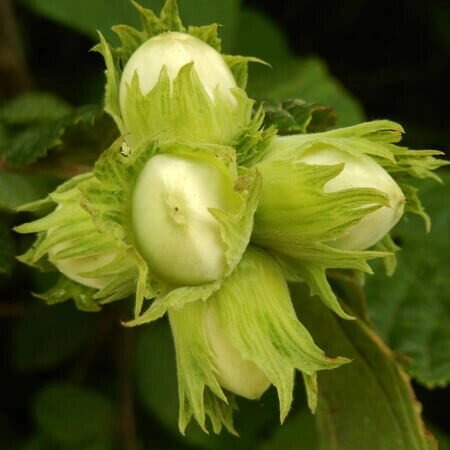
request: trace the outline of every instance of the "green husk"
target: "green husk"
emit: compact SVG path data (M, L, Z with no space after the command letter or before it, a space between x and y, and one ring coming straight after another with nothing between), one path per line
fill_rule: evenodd
M292 305L287 285L280 267L266 252L249 246L237 268L221 287L208 301L215 314L222 330L229 335L231 341L244 359L254 362L277 388L280 404L280 421L284 420L291 407L295 368L305 374L310 406L314 409L316 402L315 378L317 371L335 368L347 362L346 358L328 358L314 343L308 331L297 318Z
M135 289L137 270L126 248L109 235L100 232L89 214L82 207L81 187L92 179L93 175L89 173L73 178L59 187L45 199L20 207L21 211L44 211L53 208L50 213L38 219L14 228L18 233L37 233L37 239L31 248L17 259L31 266L44 270L57 270L59 264L64 262L109 255L107 263L75 275L99 281L101 288L93 289L62 275L56 286L46 293L37 295L51 304L73 297L81 310L98 310L101 304L125 298L131 295Z
M323 188L326 183L340 173L344 165L324 166L311 165L288 160L265 160L258 166L264 181L260 202L256 212L252 242L272 252L301 279L307 281L313 291L335 312L343 318L351 318L341 307L326 278L326 270L330 268L353 269L371 272L366 260L376 257L384 256L384 253L371 251L347 251L334 248L327 244L342 235L369 213L387 204L386 195L372 188L354 188L336 192L326 193Z
M396 144L401 140L404 129L397 123L387 120L377 120L349 127L318 133L306 134L278 137L274 139L265 154L265 160L294 160L303 153L314 148L330 147L357 156L363 154L373 157L396 181L401 186L406 198L406 211L418 215L424 220L427 229L429 226L429 221L417 195L417 189L410 185L412 179L416 178L421 179L430 178L440 182L439 176L433 171L450 163L436 157L444 154L436 150L412 150Z
M181 287L173 286L159 276L148 265L138 250L139 246L134 237L131 211L134 186L143 167L151 157L160 154L169 154L195 157L207 164L220 167L229 174L231 184L234 188L234 195L239 195L240 207L235 212L216 209L210 211L219 224L223 241L226 247L226 258L227 262L226 275L231 273L248 244L253 226L253 217L258 201L261 185L260 175L256 170L244 169L237 171L235 163L233 150L227 147L215 145L198 145L173 141L151 141L139 147L126 156L120 152L122 142L118 141L102 155L96 165L93 178L83 186L84 205L91 214L99 229L106 234L114 236L132 255L139 270L134 319L127 324L131 326L152 321L164 314L170 304L174 301L177 305L204 298L206 292L212 292L220 287L220 280L205 285ZM144 298L156 298L151 306L143 313Z

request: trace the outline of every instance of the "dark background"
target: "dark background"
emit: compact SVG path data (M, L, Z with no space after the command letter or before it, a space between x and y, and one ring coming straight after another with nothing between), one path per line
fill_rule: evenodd
M448 86L450 78L450 1L387 1L349 0L341 2L331 1L298 1L294 2L258 0L247 0L249 5L260 8L275 20L286 32L293 49L299 54L318 54L326 60L331 71L362 103L369 119L388 117L403 124L408 132L407 139L416 146L430 146L448 150L450 138L450 116L447 111L450 99Z

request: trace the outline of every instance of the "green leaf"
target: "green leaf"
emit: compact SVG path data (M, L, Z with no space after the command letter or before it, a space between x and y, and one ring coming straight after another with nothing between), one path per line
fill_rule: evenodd
M137 343L135 372L138 395L139 400L150 413L158 418L165 426L174 431L177 429L178 405L175 355L170 330L166 321L162 320L149 326L137 328Z
M450 212L448 206L448 198L450 194L450 173L442 171L445 187L430 180L421 184L421 195L433 222L432 230L428 235L424 235L423 225L415 217L405 221L393 231L393 237L401 244L402 250L397 254L398 266L394 275L388 282L382 274L369 278L367 284L367 289L371 316L380 335L395 351L402 355L409 373L419 381L427 386L446 385L450 380L450 356L448 350L450 346L450 280L448 276L448 256L450 252L450 241L448 231L450 227Z
M42 432L56 442L62 445L73 445L78 444L78 448L86 448L97 441L110 438L114 432L114 415L113 406L109 400L96 391L67 384L53 384L44 388L35 398L33 411L35 419Z
M46 123L29 127L9 137L8 141L0 143L0 158L12 165L23 165L30 164L46 156L48 151L58 146L62 143L61 139L65 128L61 121L49 124Z
M16 208L26 203L29 203L45 196L54 185L54 180L48 177L33 175L26 175L11 173L4 171L0 173L0 211L14 212Z
M18 323L13 336L14 354L14 365L20 370L39 370L53 368L73 358L88 342L92 336L93 328L96 322L95 318L79 312L69 303L48 307L42 302L36 300L26 308Z
M0 275L10 275L12 271L13 267L15 263L15 243L13 238L10 232L7 224L2 221L0 216Z
M242 12L241 25L239 32L239 53L247 55L253 55L266 61L273 66L273 70L263 66L252 66L249 85L249 92L251 96L261 100L269 99L277 101L281 101L292 98L304 98L308 103L330 105L336 111L339 127L360 122L365 118L362 109L358 101L351 96L328 71L324 62L317 58L296 59L290 50L284 35L274 22L257 11L248 10Z
M30 92L17 97L5 104L0 109L0 121L10 125L22 125L26 124L53 121L61 118L71 112L72 107L63 100L53 94L41 92Z
M431 438L426 432L419 414L420 410L407 376L396 361L395 356L384 344L371 328L362 321L343 321L335 316L314 298L305 299L304 290L298 286L292 289L293 296L303 301L297 303L297 311L320 345L329 352L342 354L352 359L352 363L334 371L320 373L318 379L319 396L317 418L319 449L330 450L368 449L373 450L436 450Z
M308 102L329 105L335 109L338 119L337 125L341 127L354 124L364 120L364 115L360 105L339 83L329 72L324 62L317 58L310 58L301 60L284 60L282 64L275 65L273 71L266 69L262 74L261 70L256 76L250 77L249 90L249 95L260 100L269 99L281 101L291 98L302 98Z
M255 9L250 9L246 7L241 11L236 50L239 54L246 55L250 55L263 60L270 64L272 64L291 59L293 54L288 47L288 43L283 31L275 22L261 12Z
M134 26L138 26L138 17L130 2L121 0L82 0L66 2L61 2L50 0L22 0L22 2L39 14L54 20L87 35L96 40L98 30L105 34L112 35L109 31L112 26L123 23ZM181 14L185 23L193 25L204 25L213 22L217 22L224 25L224 36L229 46L234 41L238 19L239 5L239 0L228 0L224 2L220 0L178 0ZM143 0L139 3L145 6L160 10L163 4L163 0Z
M272 125L276 127L280 135L284 135L302 133L314 133L326 130L333 127L336 123L337 117L332 107L316 104L308 103L300 99L293 99L280 102L267 100L261 103L265 113L265 124L269 126Z
M78 108L72 109L60 117L58 114L56 117L50 114L47 118L44 110L39 112L32 109L23 111L22 116L16 112L16 120L24 122L17 126L6 128L6 131L0 139L0 159L14 166L31 164L46 156L49 150L55 149L63 144L63 138L65 133L71 128L81 124L91 124L102 114L101 108L91 105L87 105ZM45 101L41 106L45 108ZM39 120L35 117L41 117Z
M85 34L93 38L96 38L96 30L107 31L113 25L131 20L137 23L137 18L130 3L122 0L80 0L76 2L63 2L48 0L22 0L22 2L39 14L54 20Z
M303 410L289 417L283 425L282 427L277 428L273 434L266 440L259 450L317 450L317 433L313 415L308 410Z
M220 33L223 43L224 51L231 51L235 46L239 39L237 35L238 31L238 27L240 20L240 8L241 0L178 0L181 16L185 24L194 25L206 25L215 22L221 25L220 29Z
M433 434L436 438L439 444L439 450L450 450L450 437L448 433L434 426L430 426L430 428Z

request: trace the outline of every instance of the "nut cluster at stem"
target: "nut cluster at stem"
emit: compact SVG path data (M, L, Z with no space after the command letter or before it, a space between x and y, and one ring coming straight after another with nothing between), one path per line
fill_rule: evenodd
M183 434L192 418L207 432L207 417L216 433L224 427L233 434L234 394L258 400L272 384L278 393L282 423L292 407L296 370L302 374L309 408L314 412L318 403L318 372L350 363L347 357L326 355L312 337L324 330L306 328L292 300L316 295L324 305L344 320L355 319L354 309L330 280L330 274L340 270L360 281L363 273L372 273L368 260L385 256L392 268L397 246L389 234L407 209L428 219L408 177L431 178L440 164L434 150L414 151L398 145L404 129L390 120L377 120L334 130L315 105L294 99L295 111L285 108L286 102L276 103L271 112L266 101L257 104L245 91L249 62L258 58L222 54L216 25L184 27L175 0L167 0L159 16L132 1L141 15L142 30L123 25L113 28L121 43L114 48L101 34L98 49L106 63L105 110L116 123L120 136L99 157L92 171L66 181L44 199L27 204L21 210L44 215L15 229L20 233L37 233L36 241L20 260L43 271L53 267L61 273L55 286L40 296L51 305L72 298L79 309L98 312L104 304L134 297L133 313L123 324L129 327L148 324L167 315L175 347L180 411L179 428ZM291 283L303 283L308 289L295 289Z

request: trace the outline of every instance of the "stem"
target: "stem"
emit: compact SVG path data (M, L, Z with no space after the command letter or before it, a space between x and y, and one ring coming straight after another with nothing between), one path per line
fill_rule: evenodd
M0 318L15 318L19 317L22 313L24 308L23 304L19 303L7 302L4 302L0 303Z
M125 328L117 324L119 317L118 310L113 308L105 308L102 314L102 318L92 344L75 369L71 377L72 382L80 384L85 377L90 365L102 344L108 338L108 344L112 344L113 352L114 352L118 376L118 390L120 409L120 416L119 427L123 450L137 450L138 448L135 419L132 376L133 358L133 330Z
M30 175L36 174L40 175L53 176L59 178L70 178L75 176L92 170L93 164L89 165L59 162L56 158L51 161L47 160L41 161L28 166L21 166L19 167L10 165L4 161L0 160L0 171L6 171L17 174Z
M134 335L133 330L122 327L120 327L117 345L117 360L119 380L120 410L120 426L122 441L122 446L123 450L138 450L137 440L134 406L133 388L132 377Z
M27 91L32 88L32 80L27 66L21 40L17 28L17 24L14 9L11 0L1 0L0 3L0 90L0 97L11 97L21 92Z
M116 319L115 315L112 315L109 310L105 309L100 314L98 327L92 340L83 355L79 359L70 376L72 382L76 384L81 384L88 373L90 367L105 341L112 333Z

